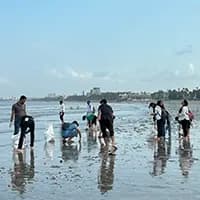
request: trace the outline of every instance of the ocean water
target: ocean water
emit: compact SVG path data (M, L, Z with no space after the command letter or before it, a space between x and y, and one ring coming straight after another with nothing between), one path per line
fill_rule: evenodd
M133 199L145 200L154 199L163 200L174 199L179 200L190 199L195 200L200 198L199 186L200 182L200 109L199 102L190 102L190 106L195 115L195 119L192 126L190 143L184 144L180 144L178 137L178 126L174 119L178 110L180 105L180 101L169 101L164 104L172 116L172 136L162 143L157 143L153 138L155 134L147 102L121 103L111 103L116 117L114 124L116 141L118 148L115 155L110 155L101 151L99 142L97 137L91 136L85 130L86 122L82 121L82 117L85 113L86 107L86 103L74 102L66 102L66 108L65 121L71 121L75 120L79 121L82 134L82 140L79 144L77 138L72 145L63 146L60 137L59 105L56 101L48 102L35 102L27 101L27 107L28 113L34 117L36 125L35 136L35 144L34 151L30 151L28 146L24 154L20 154L13 152L11 139L13 128L8 128L10 115L11 105L15 102L9 101L0 101L0 108L1 112L0 119L0 199L36 199L40 200L47 199L51 200L68 199L120 199L126 200ZM55 143L45 143L44 134L50 124L53 125L55 136ZM26 138L26 143L29 144L29 134ZM94 103L95 107L98 108L98 103Z

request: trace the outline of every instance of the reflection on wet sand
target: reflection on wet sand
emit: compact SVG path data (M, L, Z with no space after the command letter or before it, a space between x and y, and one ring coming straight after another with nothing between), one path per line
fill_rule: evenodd
M171 152L171 138L168 138L168 140L164 140L164 139L159 141L155 141L154 148L154 157L153 168L153 172L151 174L154 176L158 176L164 173L167 165L167 160L169 159Z
M181 171L183 176L187 177L189 174L189 170L190 170L193 163L192 149L189 139L188 141L184 140L182 141L180 141L179 146L179 163Z
M115 159L115 155L108 155L107 151L106 153L105 151L103 154L102 152L101 163L100 168L98 176L98 187L101 193L103 194L113 189L114 175L114 169Z
M89 154L92 150L93 149L94 149L98 148L97 137L97 132L92 130L88 131L86 131L87 141L87 149Z
M79 153L81 152L81 142L77 143L79 144L72 144L74 143L70 144L66 143L65 144L61 144L62 159L65 161L71 160L76 161L77 161L79 157Z
M55 147L55 142L45 142L44 147L44 149L46 157L52 160L53 160L53 155Z
M27 164L26 161L26 152L13 152L14 167L12 172L11 173L11 184L13 189L19 191L21 194L25 192L25 187L27 183L31 183L31 181L34 177L35 172L34 169L34 152L32 149L30 152L30 164Z

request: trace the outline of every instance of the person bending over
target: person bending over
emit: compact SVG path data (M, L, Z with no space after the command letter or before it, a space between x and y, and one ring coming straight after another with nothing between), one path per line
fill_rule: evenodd
M79 143L81 140L81 132L79 128L79 125L77 121L73 121L72 123L64 123L62 126L62 131L63 143L67 142L71 143L73 138L78 136L79 134Z
M19 139L18 148L19 151L23 149L22 148L25 136L26 136L26 134L30 132L30 145L31 149L33 149L34 143L35 133L34 135L35 129L35 125L34 120L32 116L27 116L27 115L23 117L22 116L20 127L21 127L21 131Z
M100 126L103 138L106 145L108 148L109 142L109 138L111 138L113 150L114 152L117 148L115 144L114 130L113 125L113 118L114 120L113 110L111 106L107 104L107 100L106 99L102 99L100 102L101 105L99 106L98 111L98 117L100 124Z

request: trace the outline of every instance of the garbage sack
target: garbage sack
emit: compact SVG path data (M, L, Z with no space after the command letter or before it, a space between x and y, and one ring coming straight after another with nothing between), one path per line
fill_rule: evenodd
M45 141L48 142L55 142L55 136L53 128L53 126L51 123L48 128L44 134L45 138Z

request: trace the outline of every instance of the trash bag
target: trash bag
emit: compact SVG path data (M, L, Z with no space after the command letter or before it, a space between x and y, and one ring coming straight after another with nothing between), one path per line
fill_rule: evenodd
M47 142L55 142L55 136L53 128L53 124L50 124L46 132L44 134L46 143Z

